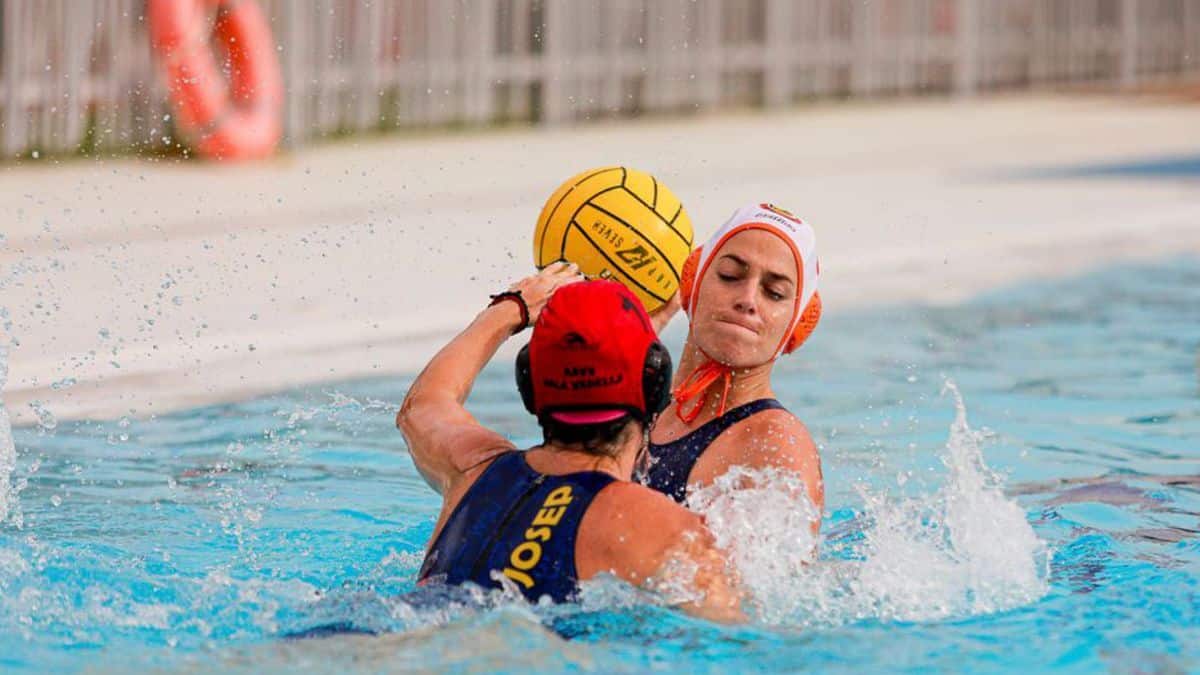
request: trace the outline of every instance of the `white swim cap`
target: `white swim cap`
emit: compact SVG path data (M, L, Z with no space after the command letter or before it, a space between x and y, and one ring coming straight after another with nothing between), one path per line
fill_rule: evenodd
M812 227L799 218L787 211L767 203L749 205L738 209L703 246L696 250L688 260L681 275L681 304L690 317L694 311L699 291L699 284L718 250L734 235L745 230L760 229L774 234L787 243L794 256L798 273L798 287L793 314L788 328L772 357L793 351L805 340L815 327L820 314L820 300L817 293L819 273L819 265L816 252L815 233Z

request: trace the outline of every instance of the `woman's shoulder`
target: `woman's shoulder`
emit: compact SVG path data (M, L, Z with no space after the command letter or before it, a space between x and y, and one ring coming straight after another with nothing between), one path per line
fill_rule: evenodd
M596 495L581 524L581 530L589 529L614 548L621 548L642 537L660 538L672 533L679 533L698 527L702 522L698 516L662 493L650 488L630 481L615 480Z
M698 462L691 481L705 483L734 466L761 468L769 466L798 469L802 466L809 464L817 449L808 429L798 417L785 408L770 408L741 420L715 439Z
M632 481L615 480L597 495L594 502L598 507L598 513L609 513L617 520L629 520L629 527L638 527L655 522L661 522L660 517L681 523L695 517L692 513L661 492ZM654 514L655 518L647 519L642 517L649 513Z
M583 552L580 572L586 576L589 570L606 569L617 560L623 565L631 565L632 576L649 575L656 566L652 564L642 565L643 561L652 561L661 553L661 549L684 534L703 526L700 517L657 491L629 481L615 480L598 493L580 522L579 533L581 546L577 546L577 551Z
M775 439L795 437L800 439L809 437L808 429L798 417L776 399L772 398L762 398L732 409L727 415L732 415L734 419L727 419L724 432L713 440L718 441L730 441L743 444L748 438Z
M803 435L808 438L809 434L807 427L797 416L784 406L768 408L749 416L734 426L743 429L762 432L781 433L790 432Z

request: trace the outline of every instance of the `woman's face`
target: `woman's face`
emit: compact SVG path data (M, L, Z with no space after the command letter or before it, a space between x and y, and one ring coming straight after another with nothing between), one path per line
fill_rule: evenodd
M763 364L773 357L791 321L798 291L796 262L788 245L777 236L767 231L752 229L740 232L726 241L709 264L700 282L696 306L691 320L692 338L702 350L717 361L733 367L750 367Z

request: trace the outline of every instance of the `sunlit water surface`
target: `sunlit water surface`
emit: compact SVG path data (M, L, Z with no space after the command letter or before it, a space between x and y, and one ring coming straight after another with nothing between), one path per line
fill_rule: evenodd
M756 491L702 493L695 498L746 576L754 622L728 628L685 617L647 595L610 581L589 585L578 605L533 608L502 594L465 593L424 603L406 602L440 499L418 478L392 421L408 379L349 382L145 420L59 424L46 409L39 427L13 430L0 418L0 670L367 670L446 668L470 670L728 671L732 669L839 671L1101 669L1175 672L1200 669L1200 495L1200 260L1181 259L1000 291L954 308L897 307L828 319L801 353L780 362L777 393L808 425L823 449L828 508L816 563L809 562L804 503L786 476L761 477ZM538 432L519 404L509 363L498 363L481 376L470 404L480 419L526 445ZM288 641L280 636L330 623L386 633ZM681 324L668 334L678 346Z

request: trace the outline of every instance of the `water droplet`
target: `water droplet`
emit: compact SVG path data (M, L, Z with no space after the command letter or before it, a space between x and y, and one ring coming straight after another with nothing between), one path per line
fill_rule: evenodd
M44 407L41 401L34 400L28 404L33 411L37 419L37 426L44 431L50 431L55 429L58 423L56 418L51 411Z
M55 390L62 390L74 386L77 382L76 378L71 377L67 377L52 383L51 388Z

